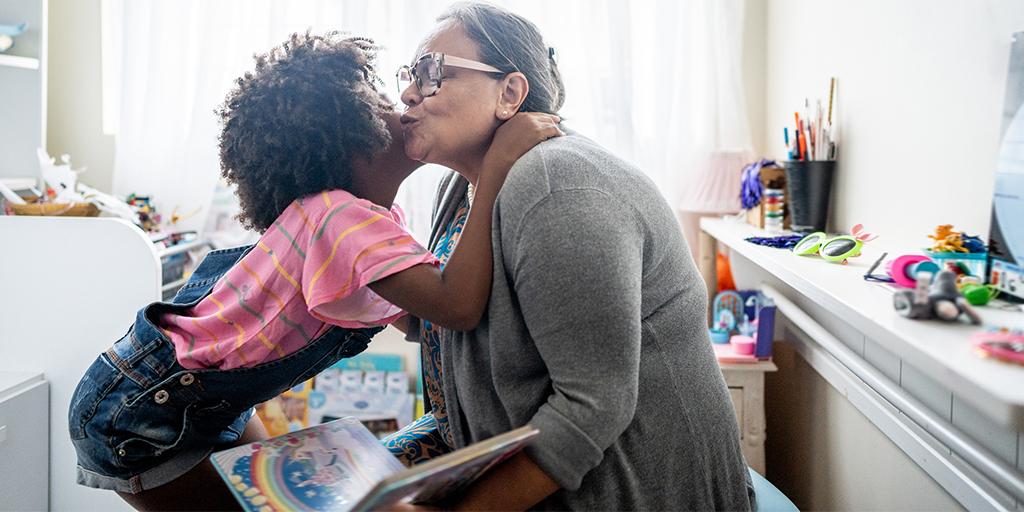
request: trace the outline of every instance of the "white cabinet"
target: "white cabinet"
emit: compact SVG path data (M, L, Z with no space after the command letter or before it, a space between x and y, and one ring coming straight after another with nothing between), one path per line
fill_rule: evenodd
M42 375L24 372L0 372L0 510L36 511L48 509L48 427L49 423L48 386Z
M160 298L161 264L152 244L143 232L126 221L112 218L84 218L0 216L0 272L3 276L3 288L18 293L0 293L0 371L30 371L44 374L50 387L49 406L49 506L58 511L109 511L130 509L115 493L76 484L76 454L69 436L67 418L73 391L91 363L127 331L139 308ZM5 494L0 491L0 504Z

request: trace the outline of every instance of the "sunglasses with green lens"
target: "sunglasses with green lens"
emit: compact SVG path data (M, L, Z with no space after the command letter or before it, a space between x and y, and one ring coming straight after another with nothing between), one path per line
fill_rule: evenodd
M851 230L852 235L841 235L830 237L824 232L814 232L807 235L800 240L793 249L794 254L801 256L809 256L817 254L827 261L843 263L849 258L859 256L864 243L877 238L877 235L864 231L863 225L857 224Z
M823 232L814 232L801 239L792 251L799 256L809 256L817 254L827 261L834 262L844 262L847 258L859 256L863 243L851 235L843 235L832 237Z
M862 224L856 224L851 229L851 235L841 235L830 237L824 232L814 232L805 236L794 246L793 251L797 256L808 256L817 254L827 261L845 263L848 258L859 256L864 243L875 239L878 235L865 231Z

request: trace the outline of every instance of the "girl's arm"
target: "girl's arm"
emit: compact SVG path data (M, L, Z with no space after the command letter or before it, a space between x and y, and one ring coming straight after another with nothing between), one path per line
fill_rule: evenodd
M443 271L433 265L421 264L370 283L369 287L386 300L416 316L451 329L465 331L476 327L488 302L493 269L491 235L491 220L496 198L512 165L524 154L539 142L563 134L557 125L560 120L557 116L538 113L518 113L499 127L484 160L477 184L474 202L456 249L451 255Z

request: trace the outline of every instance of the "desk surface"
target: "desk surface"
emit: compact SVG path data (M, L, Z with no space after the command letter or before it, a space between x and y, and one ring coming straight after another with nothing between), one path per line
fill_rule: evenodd
M889 251L890 257L912 251L891 250L882 239L866 244L861 257L853 259L845 265L832 264L815 257L797 257L788 251L756 245L745 241L749 236L769 236L749 225L731 220L706 218L701 220L701 229L722 244L729 247L842 319L895 354L976 404L979 408L1004 425L1024 428L1024 367L980 357L972 349L969 337L983 328L962 323L910 320L896 314L892 306L893 287L887 285L867 282L861 277L883 251ZM985 324L1024 328L1024 313L977 307Z

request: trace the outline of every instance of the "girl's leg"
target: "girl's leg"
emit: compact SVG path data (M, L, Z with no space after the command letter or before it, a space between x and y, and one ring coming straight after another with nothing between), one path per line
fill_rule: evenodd
M240 506L208 459L177 479L162 486L136 494L118 493L129 505L140 511L186 511L241 510ZM242 435L235 445L240 445L267 439L269 435L255 414L248 423Z

